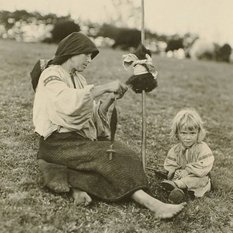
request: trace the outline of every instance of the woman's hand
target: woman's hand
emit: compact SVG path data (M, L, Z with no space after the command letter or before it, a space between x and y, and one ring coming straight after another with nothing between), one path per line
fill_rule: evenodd
M109 92L111 92L115 95L111 95L113 99L119 99L123 97L125 93L128 89L127 85L126 85L122 83L118 80L114 81L110 83L108 83L109 87Z
M124 96L125 92L120 93L122 94L116 93L111 93L110 95L110 99L115 100L116 99L120 99Z
M94 86L91 91L92 93L93 98L95 98L103 94L108 93L113 93L114 95L115 96L111 95L112 100L113 99L118 98L116 99L122 98L124 94L128 89L128 87L124 84L122 83L118 80L105 84L97 86Z
M118 80L107 84L106 83L107 87L105 85L106 90L105 93L107 92L109 93L110 91L110 95L107 98L101 105L101 110L105 112L107 112L109 107L111 106L115 99L119 99L123 97L125 93L128 89L126 85L121 83Z

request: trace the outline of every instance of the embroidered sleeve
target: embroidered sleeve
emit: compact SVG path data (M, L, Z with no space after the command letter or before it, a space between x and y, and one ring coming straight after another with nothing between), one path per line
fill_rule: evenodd
M44 90L47 95L49 108L48 107L48 112L51 122L56 125L59 125L71 130L80 130L84 128L92 118L93 114L93 99L90 94L90 91L93 85L85 85L86 83L82 82L83 84L82 88L73 89L73 87L69 87L65 80L68 80L69 78L65 76L67 74L61 74L65 77L61 77L60 71L53 69L46 69L43 74L42 79L43 77Z
M63 81L57 76L51 76L47 77L44 81L44 86L45 86L50 82L54 80Z
M213 154L209 147L205 144L202 144L200 153L198 157L198 161L196 162L191 163L187 164L186 168L185 168L188 172L200 177L206 176L211 170L213 166L214 158Z
M169 151L166 158L164 162L164 166L165 170L170 171L174 171L182 167L177 163L177 156L175 152L174 147L172 147Z

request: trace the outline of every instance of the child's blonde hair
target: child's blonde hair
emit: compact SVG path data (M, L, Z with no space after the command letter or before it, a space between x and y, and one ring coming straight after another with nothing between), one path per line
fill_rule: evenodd
M178 112L176 116L174 118L171 123L171 131L170 135L172 139L178 139L178 133L182 126L183 127L189 130L198 129L198 135L197 142L201 142L204 138L206 134L206 131L203 126L204 124L204 123L199 115L195 109L191 108L187 108Z

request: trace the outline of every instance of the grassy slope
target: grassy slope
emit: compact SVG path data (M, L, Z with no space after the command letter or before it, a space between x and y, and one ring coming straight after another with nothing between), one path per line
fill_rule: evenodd
M18 43L11 41L0 41L0 125L0 162L0 224L1 232L115 232L230 232L233 227L233 218L232 214L233 204L233 174L232 170L233 152L232 144L233 138L233 68L231 64L170 59L154 56L154 62L159 72L159 87L147 95L147 166L155 168L161 168L166 152L172 146L168 136L169 130L169 121L182 107L195 107L206 122L206 127L209 132L205 140L212 149L216 159L212 174L215 187L215 191L210 193L200 200L188 201L188 206L180 215L170 221L161 221L155 220L152 213L132 202L110 203L96 202L88 208L74 206L69 195L57 195L44 188L36 163L36 154L38 146L38 137L33 133L32 116L33 92L31 88L29 73L36 60L40 58L50 58L55 50L55 45L30 44ZM118 101L119 113L119 121L117 133L117 138L127 143L140 153L141 135L141 95L133 93L131 90L126 93L124 101ZM89 83L97 84L118 78L123 82L131 75L122 68L122 51L103 50L93 63L84 73ZM151 188L151 193L163 201L167 202L167 194L159 187L159 179L154 176L153 172L148 170L147 173Z

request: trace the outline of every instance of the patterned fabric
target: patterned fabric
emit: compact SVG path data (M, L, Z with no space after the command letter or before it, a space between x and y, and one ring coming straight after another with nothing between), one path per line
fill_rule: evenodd
M44 84L45 86L51 81L56 80L61 81L61 79L59 77L55 76L50 76L44 80Z
M147 178L143 170L142 165L138 156L135 152L131 150L124 144L117 142L114 143L114 148L116 152L110 161L107 151L110 145L110 141L91 141L80 136L74 132L72 133L53 133L50 137L45 140L41 137L38 158L50 162L53 167L53 169L42 170L43 177L52 177L56 172L53 164L62 165L67 169L63 179L59 182L67 182L69 186L80 189L87 192L89 194L107 201L114 201L119 200L130 195L137 190L148 188ZM47 179L46 185L51 188ZM59 171L62 169L58 166ZM50 172L53 174L46 174Z
M146 59L140 60L133 54L129 54L127 55L123 55L124 60L123 63L123 67L127 70L130 65L134 66L133 67L134 73L134 75L139 75L147 73L151 73L156 80L158 73L157 71L156 71L152 61L152 59L148 54L144 55L146 56Z

